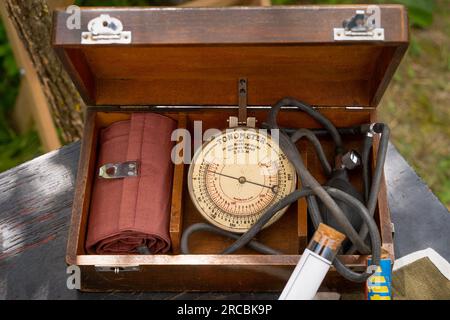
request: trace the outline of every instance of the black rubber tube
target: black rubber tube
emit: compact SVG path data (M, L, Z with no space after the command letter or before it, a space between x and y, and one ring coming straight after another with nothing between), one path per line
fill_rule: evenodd
M360 126L355 126L351 127L344 127L336 128L338 132L341 136L346 135L356 135L363 134L362 127ZM322 136L329 136L330 134L328 130L324 129L311 128L307 130L309 130L319 137ZM291 128L280 127L279 129L285 133L290 136L295 133L299 129ZM262 130L263 129L269 129L270 127L268 123L264 121L261 125Z
M368 231L370 232L373 261L374 265L378 265L380 256L381 244L378 229L372 218L374 213L369 214L372 223L363 225L365 228L360 231L366 230L366 237ZM284 133L280 133L280 147L287 155L296 168L300 177L306 186L312 187L309 183L305 183L305 177L308 178L309 173L306 169L297 150L298 157L294 155L294 159L290 158L288 154L293 155L292 148L287 145L282 146ZM340 274L352 281L361 282L368 278L369 274L363 272L362 274L354 272L348 268L340 261L336 259L335 266ZM297 106L303 104L300 102L292 103L292 101L287 101L283 100L276 105L271 111L269 118L269 125L273 128L279 128L276 121L277 115L284 102L290 103L286 105L293 105ZM317 204L317 200L312 197L308 197L308 203L309 209L312 219L316 224L322 220ZM366 251L361 251L361 245L354 241L354 235L349 235L349 229L352 233L353 226L351 229L342 228L353 243L353 247L359 249L360 253L365 254L371 253ZM321 123L328 129L324 124L326 121L321 120L321 116L318 112L311 108L307 114L315 114L314 119ZM377 163L377 167L375 171L384 169L384 162ZM366 125L361 126L361 132L367 132L370 126ZM316 193L323 202L319 188L313 190ZM340 215L338 211L330 211L337 219ZM374 180L378 180L379 185L382 176L375 175ZM330 133L333 137L338 130L330 130ZM381 143L379 152L386 154L386 150L381 149ZM358 241L364 241L365 237L359 236ZM330 208L331 203L328 201L325 205ZM302 110L309 107L304 104ZM358 200L348 195L346 195L351 199ZM338 219L339 225L343 226ZM381 126L374 126L379 129ZM369 207L368 213L371 208ZM374 203L376 204L376 199Z
M382 124L378 124L373 127L376 132L382 132L382 136L367 209L358 199L338 189L321 186L309 172L303 162L300 154L293 141L303 136L305 131L299 131L291 140L287 134L281 131L279 135L279 145L294 166L305 188L292 193L265 212L259 220L244 235L238 235L215 227L208 224L197 224L190 227L184 232L181 241L182 253L189 254L188 240L191 233L199 231L208 231L232 238L236 240L230 247L223 251L223 254L230 254L246 246L263 253L272 254L280 254L280 252L253 240L256 235L277 212L296 201L302 197L307 197L309 211L315 228L321 223L322 219L317 202L316 195L328 207L338 223L352 242L356 250L363 254L372 254L373 265L379 265L381 253L381 239L373 217L376 205L386 155L389 132L388 127ZM336 154L344 151L339 132L330 121L311 107L298 101L288 98L279 102L272 109L269 116L269 126L273 129L278 129L277 116L280 109L284 106L295 106L309 115L324 126L329 132L336 144ZM335 202L336 199L343 201L350 205L358 212L365 223L358 234ZM339 273L349 280L357 282L363 282L372 274L366 273L357 273L346 267L339 259L335 259L333 263ZM364 243L369 232L371 249ZM360 127L361 133L368 130L369 126L365 125ZM315 141L313 137L309 141ZM376 190L376 196L372 192Z
M271 129L279 129L277 122L276 116L281 108L290 106L295 107L304 112L321 124L330 134L336 146L336 154L344 154L344 149L342 139L339 133L336 128L331 122L331 121L318 112L311 106L307 104L292 98L284 98L272 107L269 117L267 121ZM276 110L276 112L273 111Z
M189 253L189 247L188 243L189 237L193 232L202 231L206 231L213 232L220 235L232 238L238 240L222 252L222 254L230 254L238 250L247 245L251 248L263 253L267 253L269 251L264 248L262 248L260 244L252 240L264 227L276 213L301 198L311 194L311 192L308 188L303 190L297 190L290 194L267 210L251 228L244 234L240 235L214 227L208 224L196 224L197 227L190 226L185 232L184 230L181 240L181 251L184 255ZM260 247L256 249L255 245ZM200 225L204 225L203 229Z
M346 235L362 254L369 254L371 250L365 243L364 239L361 238L358 233L351 224L341 209L332 198L325 190L322 186L311 174L307 169L304 164L300 154L294 143L290 139L287 135L280 131L279 134L279 145L290 161L296 169L297 173L301 180L304 187L308 187L312 189L314 193L332 213L337 223L342 229ZM340 142L342 147L342 141L338 132L332 123L317 111L299 102L294 102L290 99L284 99L272 108L269 114L268 122L272 129L278 129L277 118L279 112L283 106L302 106L301 110L308 110L307 113L328 129L330 127L330 134L338 136ZM283 103L289 103L287 105Z
M384 166L387 154L388 145L389 145L390 130L388 126L381 123L376 123L373 130L377 133L381 133L381 137L377 154L376 167L372 179L372 184L370 189L370 193L369 199L367 203L367 208L369 213L372 218L375 212L376 207L381 184L382 177L384 172ZM366 240L368 231L369 231L366 225L363 225L359 233L359 236ZM350 254L354 253L357 251L359 251L355 245L353 245L348 252Z
M368 199L369 201L370 187L370 173L369 175L370 167L370 153L372 146L373 141L373 137L372 134L367 134L364 140L361 159L362 157L362 167L363 179L364 195L364 199L367 205Z
M304 189L295 191L283 199L267 210L257 222L244 234L240 235L223 230L209 224L203 223L194 224L186 229L183 234L181 241L181 252L184 254L189 254L189 239L192 233L203 231L204 232L210 232L237 240L233 244L222 252L222 254L231 254L246 246L254 250L264 254L274 254L278 255L282 253L258 242L253 239L262 229L273 216L282 209L297 201L301 198L306 196L310 196L314 194L311 189ZM359 213L364 222L368 225L370 230L377 229L375 222L370 216L366 208L360 201L344 192L335 188L325 187L326 190L333 198L345 201L355 208ZM363 282L372 274L366 273L357 273L352 271L346 267L339 261L334 263L337 270L349 280L357 282ZM378 265L380 260L381 250L381 240L378 232L370 232L371 242L375 244L372 254L373 264ZM321 221L321 217L316 217L312 219L316 229Z
M381 240L377 225L367 209L360 201L348 194L340 190L331 188L327 188L327 190L332 196L337 198L338 193L341 196L340 200L346 201L346 202L354 207L359 212L364 214L360 214L365 224L363 225L368 227L371 242L372 246L372 264L377 266L380 264L381 256ZM365 272L363 273L358 273L353 271L345 266L340 260L336 259L333 262L333 264L339 273L345 278L354 282L364 282L373 274Z
M277 212L297 201L297 200L310 194L311 194L311 190L307 189L297 190L290 194L267 210L257 222L245 233L234 243L223 252L225 254L230 254L240 249L246 245L249 241L255 237Z
M294 144L304 137L306 137L311 143L314 147L315 149L322 166L325 173L328 177L331 176L332 172L332 168L327 158L320 142L316 135L311 131L307 129L299 129L291 136L291 140Z
M209 232L214 233L219 235L237 240L242 237L241 235L229 232L221 229L209 224L205 223L198 223L188 227L183 233L180 245L181 253L184 254L190 254L189 245L189 239L192 234L198 232ZM273 255L279 255L283 253L267 246L261 243L251 239L245 244L250 248L256 251L264 254ZM226 254L224 251L222 254Z

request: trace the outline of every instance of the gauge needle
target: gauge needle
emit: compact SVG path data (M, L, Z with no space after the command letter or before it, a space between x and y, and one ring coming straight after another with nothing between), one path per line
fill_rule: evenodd
M224 174L210 170L207 170L208 172L221 176L236 180L240 182L242 184L247 183L263 187L272 190L272 192L277 193L278 186L268 186L254 182L249 181L244 177L240 177L238 178Z

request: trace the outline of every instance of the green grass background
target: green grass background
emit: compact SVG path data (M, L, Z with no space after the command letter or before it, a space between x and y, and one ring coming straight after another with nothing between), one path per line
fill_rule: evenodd
M392 141L402 154L446 206L450 208L450 4L450 0L399 0L395 1L319 0L315 1L283 0L271 0L274 5L309 3L334 4L351 3L401 3L407 6L412 27L411 46L379 108L380 119L392 127ZM17 133L11 120L11 114L18 91L20 80L20 73L16 65L3 27L0 21L0 173L42 153L38 135L34 129L22 135ZM76 4L87 6L162 5L169 2L162 0L78 0ZM177 0L171 1L176 4Z

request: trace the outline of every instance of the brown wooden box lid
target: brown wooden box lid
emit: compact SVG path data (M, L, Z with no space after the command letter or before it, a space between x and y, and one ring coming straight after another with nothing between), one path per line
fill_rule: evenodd
M248 78L248 102L250 106L268 106L286 96L291 96L317 106L376 107L388 85L407 48L409 39L406 9L400 5L381 5L381 25L385 34L385 41L338 41L334 39L334 28L341 28L343 21L355 15L356 11L368 8L360 5L335 6L238 7L225 8L83 8L81 15L81 30L71 30L67 28L68 13L62 10L55 13L54 34L54 45L85 101L88 105L103 105L234 106L238 104L237 81L241 78ZM125 31L132 31L132 44L94 45L81 45L81 39L89 22L102 14L107 14L122 21Z

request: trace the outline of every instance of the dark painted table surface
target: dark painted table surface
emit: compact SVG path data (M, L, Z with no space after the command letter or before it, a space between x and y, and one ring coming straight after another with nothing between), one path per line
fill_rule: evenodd
M45 155L0 175L0 299L181 299L209 298L214 299L250 299L254 298L277 299L277 294L238 294L150 293L128 294L121 293L105 294L87 294L67 289L66 284L67 280L65 258L66 244L80 148L80 143L75 143L57 151ZM389 205L395 229L395 249L397 258L401 257L415 251L431 247L450 261L450 214L399 154L391 144L389 151L385 170L388 188Z

